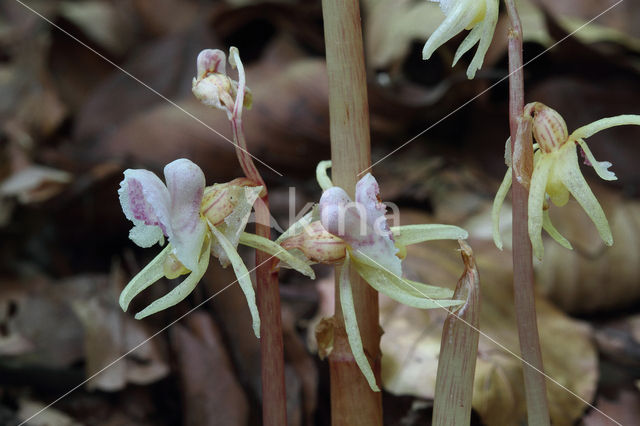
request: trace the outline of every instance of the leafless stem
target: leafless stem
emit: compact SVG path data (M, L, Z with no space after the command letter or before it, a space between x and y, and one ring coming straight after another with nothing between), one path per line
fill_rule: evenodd
M514 0L505 0L510 22L508 50L510 75L509 79L510 93L509 111L512 152L519 152L525 154L518 157L514 156L514 161L521 161L526 164L514 164L512 193L513 207L513 254L515 310L520 342L521 354L525 362L523 368L528 417L528 425L533 426L548 426L550 421L544 376L540 373L543 368L536 317L534 293L532 255L532 249L528 234L528 189L520 183L523 179L518 179L517 171L532 170L528 165L532 163L531 150L524 149L522 144L531 143L530 136L524 137L526 132L518 131L523 114L524 102L523 62L522 49L522 29Z
M322 0L328 76L331 130L332 176L334 184L343 188L353 197L358 173L370 166L369 118L363 44L358 0ZM332 424L336 426L347 425L364 425L371 426L382 425L382 407L380 393L372 391L354 359L348 343L339 301L339 292L336 284L336 312L335 316L333 349L330 355ZM376 292L355 273L351 278L355 308L364 348L375 373L379 379L380 365L380 329L378 315L378 297Z

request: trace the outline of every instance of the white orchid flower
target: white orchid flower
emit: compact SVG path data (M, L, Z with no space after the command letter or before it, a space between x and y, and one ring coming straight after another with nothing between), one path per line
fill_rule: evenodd
M455 66L459 59L474 46L478 44L476 52L467 70L467 78L473 79L477 70L481 68L486 54L492 40L498 18L499 6L499 0L431 0L438 3L447 17L425 43L422 54L424 60L429 59L435 50L464 30L470 30L470 32L460 45L455 54L452 66Z
M406 252L406 245L437 239L465 239L469 236L466 231L456 226L432 224L389 227L385 215L386 207L379 199L379 187L374 177L370 174L365 175L356 185L355 203L342 188L333 186L325 171L332 164L328 161L319 163L317 171L318 181L324 190L318 209L320 221L313 221L317 217L313 212L302 219L298 227L302 232L288 232L284 240L279 240L282 247L302 252L311 263L320 262L342 265L339 281L340 299L347 335L354 358L372 389L379 391L373 372L364 352L357 322L350 281L350 269L354 268L361 277L376 290L403 304L426 309L459 305L463 301L451 300L453 293L450 289L432 286L402 278L401 258Z
M133 298L162 277L171 279L188 274L186 278L166 295L155 301L134 316L140 319L175 305L190 294L204 274L209 264L210 255L217 257L224 268L231 264L247 300L252 317L254 334L259 337L260 321L255 300L255 294L248 271L237 251L237 244L248 241L247 245L256 245L273 247L275 243L244 232L253 205L262 190L262 186L254 186L250 180L242 178L226 183L205 187L205 178L201 169L189 159L178 159L167 165L164 170L166 185L153 173L147 170L126 170L118 192L122 208L126 216L134 225L130 232L130 239L141 247L151 247L157 243L164 244L164 238L168 238L168 244L149 264L132 279L120 295L120 305L125 312ZM281 248L278 253L271 249L274 255L308 275L314 274L307 265L301 265L288 253Z

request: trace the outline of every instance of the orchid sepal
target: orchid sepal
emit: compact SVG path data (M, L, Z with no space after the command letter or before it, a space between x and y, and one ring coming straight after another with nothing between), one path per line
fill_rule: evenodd
M312 279L315 279L315 273L308 263L295 256L278 244L266 238L251 233L243 232L240 237L239 243L257 250L260 250L277 258L287 267L294 269L300 273Z

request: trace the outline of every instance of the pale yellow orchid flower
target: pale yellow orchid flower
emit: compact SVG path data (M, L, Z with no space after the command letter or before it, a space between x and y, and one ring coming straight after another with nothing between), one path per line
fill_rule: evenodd
M541 234L542 229L546 230L553 239L566 248L572 249L570 242L559 233L550 220L546 195L556 206L563 206L568 202L570 193L577 200L595 225L603 241L608 245L613 245L613 238L606 216L583 176L579 166L576 144L582 149L586 158L585 163L593 167L598 176L605 180L617 180L615 174L607 169L613 164L609 162L597 162L584 140L602 130L621 125L640 125L640 115L623 115L601 119L581 127L569 134L564 120L558 112L539 102L534 102L525 106L524 115L532 119L532 130L535 140L534 147L534 166L529 190L528 205L528 230L534 254L538 259L542 260L544 251ZM502 249L502 243L499 231L499 212L512 182L512 170L509 163L508 170L495 198L492 212L494 241L497 247Z
M429 59L435 50L464 30L470 30L470 32L460 45L455 54L452 66L455 66L459 59L474 46L478 44L476 52L467 70L467 78L473 79L477 70L481 68L484 58L492 40L498 18L499 6L499 0L431 0L438 3L447 17L425 43L422 54L424 60Z

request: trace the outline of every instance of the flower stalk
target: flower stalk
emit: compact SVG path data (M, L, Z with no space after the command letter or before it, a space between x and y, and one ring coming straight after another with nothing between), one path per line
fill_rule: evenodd
M366 76L359 4L357 0L323 0L322 4L329 88L332 177L335 185L345 189L353 199L359 174L370 166L370 144L368 104L366 86ZM381 394L372 390L353 357L345 331L343 314L340 305L340 288L336 279L336 303L333 336L333 347L329 356L331 385L331 408L333 425L382 425L382 409ZM379 380L381 355L379 345L381 332L379 322L377 293L352 270L350 277L353 299L364 351L370 362L374 374ZM341 268L336 268L336 278L342 274Z
M525 185L530 179L533 161L531 146L531 132L526 131L527 123L523 121L524 105L523 55L522 50L522 28L514 0L505 0L510 23L508 42L509 72L509 116L511 140L511 150L513 154L512 181L513 186L512 195L513 210L512 215L513 231L512 248L514 275L514 300L521 352L524 362L523 369L528 418L528 424L532 426L548 426L550 421L545 382L536 316L534 294L532 248L528 233L528 189Z
M257 304L261 319L261 343L262 403L263 425L286 425L286 393L284 377L284 358L281 311L278 278L278 271L275 265L278 259L261 250L256 249L256 268ZM270 216L268 197L265 183L248 151L242 123L242 112L246 87L244 70L236 49L232 47L229 59L232 66L237 67L239 76L237 95L230 120L238 159L246 176L264 189L254 205L256 234L270 241Z

